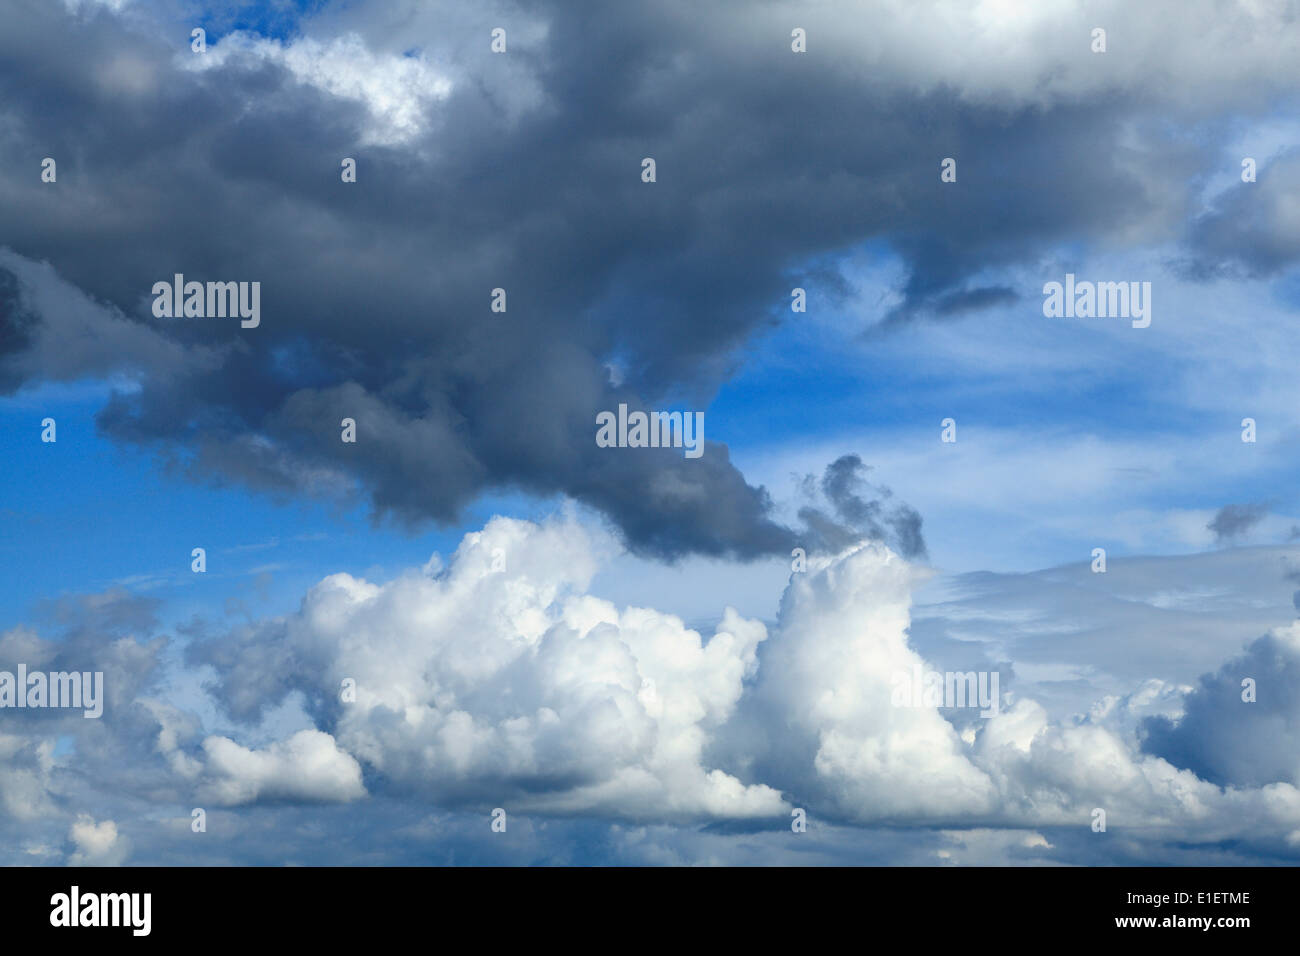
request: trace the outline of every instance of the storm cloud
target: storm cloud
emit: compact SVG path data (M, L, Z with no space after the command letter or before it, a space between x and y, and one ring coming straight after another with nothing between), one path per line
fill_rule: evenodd
M197 478L287 492L367 497L378 519L451 522L487 490L570 496L607 513L634 551L668 559L691 553L748 558L787 551L831 530L813 510L806 528L781 525L766 489L747 483L716 431L695 461L667 449L598 449L595 415L618 406L708 408L750 338L788 316L789 295L820 259L884 240L907 267L900 302L869 318L873 324L965 319L1024 292L978 281L981 270L1035 261L1044 245L1060 241L1180 238L1190 198L1174 187L1214 160L1173 128L1145 121L1155 107L1213 124L1215 107L1250 101L1248 58L1286 63L1287 43L1266 21L1250 24L1250 43L1199 62L1197 76L1154 89L1136 84L1126 54L1098 74L1084 42L1092 23L1054 4L1030 19L1022 56L999 75L978 56L978 45L1017 25L954 21L919 58L910 21L896 10L843 31L847 8L664 5L544 4L500 12L513 31L508 55L488 51L491 16L434 5L324 14L285 40L214 34L207 54L191 53L185 17L167 3L143 11L16 0L0 37L0 245L12 251L0 265L0 389L78 376L127 376L97 420L112 438L153 449ZM261 281L263 323L254 330L211 319L154 319L149 289L177 273L199 280ZM61 311L40 301L57 280L91 317L83 351L59 349ZM1128 20L1116 8L1113 22L1135 50L1191 43L1143 11ZM865 516L868 537L891 525L905 554L924 554L919 515ZM788 37L796 16L807 21L811 52L792 55ZM1224 84L1195 108L1180 82ZM959 186L939 183L939 161L959 157ZM357 444L338 441L343 417L357 421ZM39 163L56 157L58 182L40 182ZM357 159L357 183L340 182L342 158ZM641 181L642 158L656 159L657 182ZM507 312L489 309L494 288L507 290Z

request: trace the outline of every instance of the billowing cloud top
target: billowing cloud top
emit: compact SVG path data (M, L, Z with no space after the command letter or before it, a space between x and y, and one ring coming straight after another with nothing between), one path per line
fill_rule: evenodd
M444 571L412 570L382 585L341 574L324 578L305 595L298 611L196 639L186 655L233 724L229 733L206 733L198 718L165 702L157 664L164 640L83 644L81 616L105 608L124 630L148 626L148 609L118 596L67 607L70 647L108 672L112 705L101 722L32 713L25 730L2 738L0 794L8 814L37 821L88 798L84 786L120 787L137 802L221 807L348 804L380 800L475 814L500 806L532 819L583 817L641 825L713 823L787 829L794 808L835 826L1037 827L1087 831L1099 807L1114 826L1160 839L1216 841L1232 835L1281 842L1300 830L1300 767L1284 759L1267 728L1288 716L1299 652L1293 627L1263 639L1189 698L1186 713L1139 724L1160 689L1149 684L1080 716L1053 718L1042 704L1017 693L1011 668L992 712L964 726L927 701L899 702L897 676L935 667L909 640L911 594L922 572L879 543L863 544L793 574L772 627L725 609L709 638L669 614L645 607L618 607L589 593L590 578L611 555L610 543L569 519L542 524L499 518L466 537ZM22 629L0 637L0 652L54 665L68 649ZM97 821L74 826L78 853L125 853L129 842ZM49 734L72 735L81 756L75 770L46 750ZM305 728L266 733L268 711L287 707L304 715ZM1237 676L1251 674L1270 703L1258 707L1237 696Z

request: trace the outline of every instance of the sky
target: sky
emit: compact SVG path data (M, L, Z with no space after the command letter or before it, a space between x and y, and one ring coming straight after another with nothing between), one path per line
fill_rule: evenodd
M4 0L0 86L0 862L45 865L523 864L1278 865L1300 857L1300 519L1295 318L1300 308L1300 5L1282 0L710 3L191 2L179 0ZM703 414L703 450L600 446L596 416L619 408ZM5 707L3 677L18 669L104 673L104 712ZM192 281L259 282L259 318L159 315L153 286L179 273ZM1049 316L1046 285L1066 279L1146 288L1147 316ZM998 675L997 710L897 700L897 676L915 671Z

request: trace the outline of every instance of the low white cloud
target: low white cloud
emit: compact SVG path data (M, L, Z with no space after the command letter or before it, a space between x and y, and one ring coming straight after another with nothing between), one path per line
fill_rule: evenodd
M727 609L708 640L673 616L649 608L619 607L586 592L594 572L610 559L610 544L570 519L537 524L498 518L469 536L437 576L412 572L384 585L335 574L308 592L299 613L232 633L199 651L222 677L214 689L232 713L250 723L293 691L316 697L307 708L386 790L449 805L499 805L534 814L587 815L652 822L716 818L786 820L792 806L840 824L1090 828L1094 808L1106 809L1111 825L1213 840L1244 832L1282 837L1300 826L1300 793L1289 779L1259 790L1223 788L1140 748L1137 727L1146 717L1179 717L1186 686L1154 677L1131 683L1125 695L1097 695L1090 710L1053 717L1041 703L1016 693L1014 667L1007 664L998 714L959 723L933 707L894 706L894 676L934 665L911 642L911 595L924 573L874 542L812 563L806 573L793 573L772 629ZM336 691L348 677L355 681L356 701L339 703Z
M793 576L783 599L778 626L763 658L755 715L774 731L784 723L788 732L768 735L769 759L788 771L782 778L786 789L811 790L826 799L842 817L859 820L916 819L992 812L997 794L988 775L973 764L954 727L934 708L893 706L894 677L925 665L907 641L911 594L918 572L882 545L871 544Z
M634 818L733 817L780 814L785 807L778 793L766 786L750 786L708 764L703 753L713 731L729 717L757 665L756 649L766 636L765 626L729 611L707 641L676 617L645 608L620 608L584 592L608 547L571 520L539 525L499 518L465 539L445 572L433 577L413 572L383 586L341 574L328 577L308 593L297 615L236 634L205 652L205 659L223 672L219 692L233 712L250 718L291 689L328 693L329 724L340 745L372 769L392 788L450 802L474 799L538 812L595 813ZM356 702L337 702L338 688L355 680ZM297 665L296 681L275 677L291 660Z
M34 739L25 735L0 733L0 809L7 815L19 821L35 819L51 811L50 774L53 767L53 740Z
M591 818L659 828L710 822L757 831L788 831L793 807L806 810L820 854L834 854L829 832L919 826L932 836L908 852L880 849L881 859L1039 861L1109 858L1091 824L1098 808L1136 860L1147 846L1206 846L1230 839L1285 854L1300 826L1300 773L1273 729L1294 721L1298 625L1273 631L1236 656L1216 614L1225 596L1201 587L1198 560L1217 576L1273 566L1287 588L1276 553L1224 550L1184 560L1122 563L1105 576L1064 569L1006 577L998 587L926 609L921 641L911 599L926 572L876 543L810 561L807 572L791 574L775 620L766 625L724 608L707 635L660 609L616 605L591 592L591 582L618 554L613 541L567 516L540 524L499 518L464 539L454 555L381 584L338 573L310 588L297 612L195 642L189 665L207 665L213 697L236 723L215 733L144 680L161 645L118 639L104 661L124 691L99 721L33 717L0 737L0 823L72 826L72 856L85 862L120 863L129 853L116 823L64 816L59 805L86 806L96 778L114 800L289 812L292 804L419 805L472 814L503 805L518 826L543 827L547 818ZM1091 606L1129 609L1126 627L1168 619L1219 621L1218 674L1195 682L1174 676L1162 635L1144 656L1129 635L1107 642L1059 622L1075 613L1061 597L1085 586L1126 592L1113 602L1090 590ZM997 716L894 705L895 675L916 669L998 669L1003 679ZM54 645L24 629L5 634L0 650L39 662ZM728 860L716 836L675 840L663 859L691 860L694 844ZM267 716L298 707L315 729L275 730ZM940 641L931 632L938 613L963 630L964 639ZM1134 601L1168 592L1178 583L1199 595L1195 601ZM784 853L765 836L736 860ZM1242 675L1258 679L1260 704L1239 701ZM1212 659L1216 645L1198 637L1192 664ZM126 614L97 599L84 600L100 617ZM1081 644L1091 644L1092 672L1081 664ZM948 659L988 652L990 642L1003 657Z
M365 796L360 767L355 759L340 749L329 735L316 730L304 730L263 750L248 749L225 737L211 736L203 741L209 777L202 790L219 804L231 805L278 799L303 801L344 802Z
M110 819L98 823L89 814L81 814L71 826L68 837L74 848L68 859L69 866L120 866L125 860L129 852L129 843L118 831L116 823Z
M365 104L372 121L364 133L365 144L392 145L405 144L423 135L428 129L428 112L433 104L448 97L452 88L451 80L421 57L375 52L355 32L323 40L303 36L287 43L244 32L233 32L213 43L201 57L185 52L179 63L196 70L218 70L233 64L271 63L286 69L299 81L339 98Z

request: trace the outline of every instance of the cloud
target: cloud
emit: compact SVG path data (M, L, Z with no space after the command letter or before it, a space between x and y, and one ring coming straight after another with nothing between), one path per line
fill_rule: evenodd
M314 722L365 769L371 794L400 798L417 795L453 809L491 804L530 814L590 816L644 823L747 820L769 827L795 806L837 826L1090 827L1094 807L1106 809L1114 825L1216 839L1227 833L1289 832L1300 825L1300 792L1292 781L1258 781L1273 788L1230 791L1140 747L1136 726L1151 715L1179 717L1183 689L1159 680L1140 681L1121 697L1100 697L1088 712L1053 718L1042 704L1017 692L1014 665L995 665L1003 679L996 715L968 720L933 707L895 705L896 675L936 666L910 639L912 591L926 574L878 542L854 545L840 555L812 557L806 572L793 573L771 629L727 609L709 641L674 617L646 608L619 608L585 592L609 547L568 519L541 525L499 518L465 539L445 570L432 577L411 572L381 586L345 575L329 576L308 593L299 612L206 640L191 649L191 660L215 668L214 694L239 722L252 727L269 707L297 692ZM336 689L354 679L356 702L339 702Z
M25 735L5 733L0 735L0 808L4 811L3 815L19 822L36 819L53 811L50 776L53 769L53 741L33 739Z
M1044 247L1065 241L1122 245L1183 238L1191 199L1182 184L1220 160L1164 117L1225 124L1224 110L1261 111L1295 68L1284 11L1264 4L1217 18L1210 41L1181 7L1108 8L1111 52L1087 52L1092 22L1064 3L1011 19L988 7L936 17L921 7L887 6L867 25L848 6L697 9L672 3L578 14L563 3L452 15L453 8L368 5L304 18L290 41L227 34L201 56L139 11L76 18L58 5L19 2L0 41L0 100L5 103L0 163L28 170L34 142L60 162L58 183L13 177L0 186L0 242L29 265L10 264L15 276L45 261L96 309L66 340L58 306L29 291L3 293L3 387L79 374L132 373L97 419L108 436L154 449L193 478L300 494L367 498L379 519L450 522L488 491L570 496L607 513L633 550L669 560L692 554L748 559L786 553L811 531L775 522L767 489L748 482L715 432L699 461L658 449L597 449L595 414L618 406L707 408L747 343L773 323L792 286L817 262L881 241L903 259L900 316L972 314L1018 294L980 273L1038 262ZM195 278L263 282L263 323L254 331L208 319L157 323L147 312L151 284L180 272ZM490 11L517 25L510 54L489 52ZM937 161L958 156L960 185L940 186ZM793 20L809 29L809 53L788 51ZM639 162L650 153L659 160L659 182L641 183ZM359 422L356 447L337 441L342 417ZM358 183L340 182L341 157L358 158ZM490 291L507 289L509 312L490 312ZM1152 62L1169 71L1169 84L1144 82Z
M1245 534L1258 524L1268 513L1269 505L1262 503L1250 503L1246 504L1229 504L1221 508L1206 526L1208 530L1213 531L1219 543Z
M13 673L20 663L30 672L102 672L99 719L85 719L85 708L10 708L0 709L0 839L16 847L24 845L54 846L64 839L73 811L93 805L96 815L112 813L121 821L139 813L139 801L177 799L181 791L177 784L177 764L154 749L160 730L153 697L160 692L169 640L157 634L156 602L115 590L100 593L73 595L37 605L38 616L47 619L50 635L22 625L0 633L0 669ZM109 841L105 823L90 831L84 822L71 839L84 831L84 848L72 850L91 862L104 855L103 865L118 864L126 843Z
M1264 277L1274 275L1300 261L1300 204L1287 185L1300 175L1300 151L1290 150L1270 162L1258 156L1257 180L1252 183L1237 183L1218 198L1213 207L1190 224L1189 230L1194 256L1188 267L1210 274L1234 267L1249 277Z
M346 802L362 798L366 793L357 761L339 748L329 734L305 729L262 750L248 749L225 737L213 736L204 740L203 749L207 759L206 773L210 776L199 791L224 806L279 799L299 801Z
M835 519L813 505L800 508L799 517L811 534L813 547L837 553L863 540L892 541L902 556L908 559L926 556L926 546L921 532L922 518L913 508L901 502L889 503L893 492L886 486L874 487L864 480L869 469L857 455L843 455L828 465L817 488L831 507ZM808 475L804 482L805 494L814 492L814 478Z
M893 706L894 677L924 663L907 644L910 593L918 572L887 549L873 542L834 560L813 561L806 573L795 573L782 600L777 627L764 653L749 719L768 730L757 761L761 771L821 810L847 820L943 819L991 812L996 796L992 781L973 763L955 728L934 708Z
M364 146L394 146L412 141L426 131L426 118L433 105L449 96L452 83L419 57L375 54L356 33L334 37L324 43L309 37L285 43L238 31L223 37L202 56L192 56L188 51L177 56L180 64L191 69L227 71L237 68L253 70L266 63L286 69L295 79L333 96L364 104L371 116L360 143Z
M1185 701L1185 712L1174 718L1154 715L1143 722L1143 750L1196 773L1199 777L1223 787L1259 787L1279 782L1300 786L1300 760L1296 756L1300 740L1296 729L1300 712L1300 621L1274 630L1252 642L1243 655L1224 664L1216 673L1204 675ZM1253 681L1255 701L1245 702L1245 681Z
M188 626L189 646L166 683L193 687L202 673L219 711L162 687L154 658L163 642L105 635L151 630L150 607L111 593L64 599L45 608L74 655L96 646L115 689L99 722L29 713L0 736L0 826L18 855L41 855L76 823L79 859L121 860L129 830L137 859L285 862L305 852L291 834L305 807L353 834L348 850L369 859L413 859L382 831L400 825L424 845L502 805L536 859L565 858L544 827L569 820L599 860L778 860L786 852L761 834L788 830L791 808L803 808L820 833L805 859L933 862L940 859L1114 861L1120 850L1089 842L1093 808L1103 808L1137 861L1232 839L1243 853L1283 854L1287 835L1300 830L1300 788L1272 724L1287 719L1300 624L1278 631L1191 688L1171 679L1132 676L1162 666L1157 617L1136 616L1155 653L1129 660L1138 639L1090 640L1089 662L1117 671L1069 677L1077 636L1066 624L1074 612L1059 600L1070 569L1043 571L1016 596L994 599L965 580L965 598L913 611L912 594L934 576L875 541L810 558L807 571L791 573L776 618L768 625L725 608L707 633L651 606L617 606L591 592L591 582L619 551L616 541L568 516L541 524L500 518L466 537L451 559L377 583L346 574L329 575L309 590L297 611L218 633ZM1199 573L1169 560L1119 563L1103 578L1129 595L1114 608L1158 608L1167 615L1207 614L1223 646L1215 593L1168 600L1172 581L1195 587L1198 573L1230 581L1232 568L1258 582L1279 556L1258 549L1204 554ZM996 716L981 718L959 708L894 706L895 676L916 668L999 671L1002 693ZM161 829L139 822L174 807L208 806L232 842L192 848L187 818ZM54 643L21 628L0 639L0 656L49 662ZM868 850L860 841L882 827L950 833L903 848ZM1029 846L974 834L963 852L959 834L1028 828L1044 839ZM644 827L675 832L657 857L630 833ZM466 837L460 859L511 859ZM1260 704L1238 704L1240 675L1257 677ZM79 820L68 808L88 805L115 826ZM238 841L291 828L252 853ZM1216 653L1209 641L1188 651L1192 667ZM954 630L945 642L933 633L938 611ZM736 834L754 834L746 850Z
M1283 854L1300 825L1294 772L1247 741L1254 720L1287 718L1290 638L1273 636L1244 659L1275 690L1268 707L1220 721L1211 743L1199 739L1236 663L1187 691L1276 606L1255 581L1276 582L1272 551L1179 561L1113 559L1107 576L1079 567L961 578L951 599L912 611L926 545L919 513L867 479L866 455L824 454L808 464L810 499L792 520L779 520L767 490L738 468L711 414L705 457L594 446L594 414L618 406L711 408L750 343L787 313L792 285L881 333L933 319L979 373L1025 363L1023 351L972 347L957 332L1037 296L1035 275L1095 251L1168 245L1211 274L1277 275L1295 260L1294 208L1280 192L1295 156L1282 153L1203 209L1203 183L1225 164L1224 135L1289 108L1300 65L1289 6L1271 2L1035 5L884 4L868 22L849 4L606 5L579 14L566 5L350 4L304 18L290 40L226 35L201 59L140 5L17 3L0 38L0 164L17 172L0 183L0 391L96 377L115 387L97 422L112 439L150 449L197 480L369 502L378 520L455 522L486 492L575 499L603 513L632 552L654 558L786 556L796 544L822 553L790 583L774 622L717 605L707 625L591 590L615 543L568 523L495 522L467 539L449 565L382 581L335 573L309 589L297 611L179 647L159 635L152 610L116 593L65 600L54 611L54 634L20 627L0 635L0 654L104 666L111 700L103 721L8 713L0 743L1 842L32 854L59 842L79 806L96 806L72 852L114 858L130 822L209 797L246 838L314 819L374 824L354 845L412 854L382 827L395 820L427 845L489 804L536 816L525 847L562 857L544 828L597 841L605 858L678 861L791 853L765 835L800 805L833 835L872 833L899 858L1115 857L1087 842L1093 806L1145 848L1240 842L1229 852ZM1009 513L1074 492L1106 500L1110 533L1123 541L1231 539L1265 520L1251 505L1163 514L1110 508L1117 484L1182 473L1185 442L1074 443L1020 431L975 442L908 453L934 499ZM252 333L209 321L154 321L147 291L179 270L194 278L262 281L265 321ZM1002 673L1006 705L990 719L889 703L896 670L940 664ZM895 289L870 306L826 264L863 249L885 249L899 263ZM1039 337L1039 377L1094 355ZM209 679L212 699L186 699L162 675L195 681ZM144 827L152 854L184 858L183 843ZM211 844L194 853L273 855L267 845ZM900 484L895 445L888 479L936 520L916 484ZM490 54L486 29L509 23L511 53ZM59 182L40 183L33 157L58 157ZM809 54L788 51L793 24L809 29ZM938 161L958 158L958 184L939 183ZM358 157L358 183L340 183L341 157ZM1089 53L1089 31L1106 26L1110 51ZM343 417L358 420L357 445L337 440ZM638 179L644 155L659 160L658 183ZM486 307L495 287L509 289L507 314ZM618 830L583 829L577 817L617 820ZM1031 826L1032 844L989 834ZM755 832L750 851L719 834ZM357 700L339 700L342 681L357 680Z
M309 709L344 749L377 775L381 791L416 794L453 806L472 801L548 813L595 813L628 819L754 816L781 812L780 795L766 786L747 786L703 761L709 733L728 717L756 665L755 649L767 634L762 624L728 612L708 641L674 617L641 607L622 610L582 592L596 568L598 543L572 522L541 526L500 518L464 540L447 570L435 577L409 573L382 587L344 574L327 577L308 594L299 612L194 648L193 659L217 668L215 692L235 716L251 721L291 691L306 694ZM340 704L337 691L348 678L356 683L356 702Z
M85 378L163 380L191 371L220 366L220 350L203 348L188 350L158 331L132 320L113 307L95 301L59 276L48 262L34 262L0 248L0 392L10 393L28 382L70 382Z
M90 815L81 813L71 827L68 837L74 848L68 859L68 865L76 867L89 866L121 866L129 853L129 842L119 834L115 821L107 820L96 823Z

